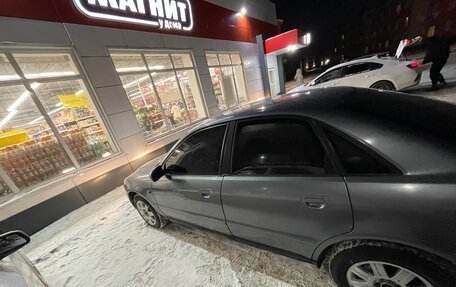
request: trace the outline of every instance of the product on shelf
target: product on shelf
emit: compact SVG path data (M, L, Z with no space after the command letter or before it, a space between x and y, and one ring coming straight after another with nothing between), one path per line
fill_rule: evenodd
M56 140L50 137L45 137L38 143L33 140L29 142L0 149L0 165L19 189L31 186L59 174L65 169L72 167L72 164L61 147Z

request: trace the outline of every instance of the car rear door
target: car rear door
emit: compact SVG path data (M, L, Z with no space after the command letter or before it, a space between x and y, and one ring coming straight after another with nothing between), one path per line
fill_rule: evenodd
M236 237L292 252L310 258L317 245L330 237L349 232L353 225L351 208L347 191L343 178L336 173L324 145L317 136L312 124L303 118L279 118L245 120L238 122L234 131L230 151L232 160L230 170L224 178L222 190L222 201L228 227Z
M189 136L179 144L164 162L164 166L167 172L167 174L153 185L153 192L160 209L171 219L196 225L223 233L230 234L225 222L225 218L222 210L220 193L221 191L222 177L220 173L221 156L227 129L227 124L199 131Z
M344 69L343 73L343 77L340 81L340 86L358 87L365 88L369 88L371 84L369 79L375 75L375 71L370 72L370 63L357 63L348 66Z
M323 74L313 81L310 85L310 86L318 88L330 87L339 86L342 76L343 71L343 67L341 67L336 69L328 71Z

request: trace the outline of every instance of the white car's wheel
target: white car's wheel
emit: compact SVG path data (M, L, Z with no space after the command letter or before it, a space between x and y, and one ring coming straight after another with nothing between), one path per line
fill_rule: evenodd
M396 89L393 83L392 83L388 81L380 81L375 83L369 88L373 89L382 90L391 91L395 91Z

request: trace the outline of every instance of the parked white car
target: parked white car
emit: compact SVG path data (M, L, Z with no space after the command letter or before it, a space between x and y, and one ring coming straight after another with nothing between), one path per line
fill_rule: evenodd
M289 92L292 93L314 88L320 88L346 86L364 88L370 88L384 90L390 90L399 91L420 84L422 72L419 61L408 61L401 57L397 58L388 56L382 56L376 55L371 57L358 59L335 66L331 68L319 76L309 84L298 87Z
M0 235L0 286L15 287L24 287L28 286L33 287L46 287L48 286L39 272L25 255L19 250L30 242L30 237L22 231L12 231Z

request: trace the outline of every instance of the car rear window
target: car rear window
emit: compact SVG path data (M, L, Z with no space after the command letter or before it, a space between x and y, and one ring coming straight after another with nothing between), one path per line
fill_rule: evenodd
M378 63L370 63L370 71L372 71L380 69L384 66L383 65Z
M380 174L378 175L396 174L396 171L390 168L379 159L380 156L377 157L372 155L373 151L368 151L356 145L348 140L344 137L329 129L325 129L326 134L339 158L347 175L369 175Z
M355 75L358 74L369 71L370 67L370 64L368 63L363 63L361 64L357 64L349 66L345 69L345 76Z

